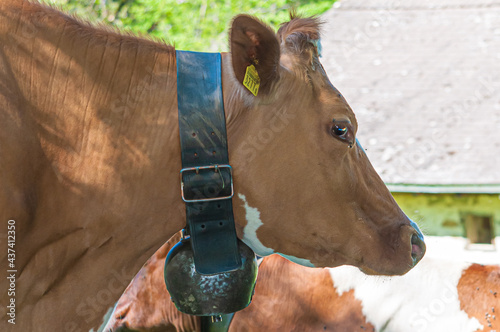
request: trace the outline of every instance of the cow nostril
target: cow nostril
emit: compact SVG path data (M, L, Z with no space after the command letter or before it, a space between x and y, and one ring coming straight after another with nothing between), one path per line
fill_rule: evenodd
M419 236L415 233L413 233L411 239L411 254L413 261L414 265L415 265L421 260L425 253L426 248L425 244Z
M419 239L417 234L413 233L415 234L412 234L411 240L411 244L414 245L414 244L418 244Z

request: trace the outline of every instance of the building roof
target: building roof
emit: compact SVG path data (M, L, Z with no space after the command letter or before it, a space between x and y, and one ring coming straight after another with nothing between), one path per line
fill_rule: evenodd
M323 52L322 62L332 82L344 95L356 114L359 123L358 138L384 181L395 191L438 191L446 186L450 192L481 192L500 193L500 0L481 0L477 2L461 0L411 0L401 1L367 0L341 0L322 17L326 21L322 38Z

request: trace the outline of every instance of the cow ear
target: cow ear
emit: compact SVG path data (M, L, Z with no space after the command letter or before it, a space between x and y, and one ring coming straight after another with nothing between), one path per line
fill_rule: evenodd
M272 85L279 77L279 69L280 51L279 42L276 35L271 28L254 18L246 15L239 15L233 21L230 36L230 42L233 70L238 81L242 84L246 81L246 86L249 82L245 78L249 66L253 65L257 71L260 82L258 90L258 95L265 95L269 93ZM252 91L251 86L248 90Z

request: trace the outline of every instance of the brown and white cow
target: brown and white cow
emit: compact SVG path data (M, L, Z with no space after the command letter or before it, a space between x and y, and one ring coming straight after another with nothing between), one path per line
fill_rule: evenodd
M15 328L20 331L82 331L99 324L102 315L148 258L185 224L185 212L179 193L180 150L177 112L175 51L172 46L93 26L29 0L1 0L0 10L0 221L15 223L15 326L2 321L0 330ZM331 267L347 264L354 265L371 274L405 274L420 260L425 250L422 234L398 207L356 140L357 122L349 105L329 81L318 59L319 22L315 19L293 18L276 33L256 19L243 15L233 21L230 37L231 53L223 54L222 82L228 134L230 162L234 169L235 195L233 201L237 235L260 255L279 253L299 263L317 267ZM261 79L259 94L255 97L240 84L249 63L254 63ZM9 261L6 249L0 252L0 264L4 269ZM9 289L9 280L0 280L1 290ZM2 291L1 304L9 302L7 292ZM6 238L7 227L3 226L0 232ZM6 307L2 305L1 313L4 318Z
M357 269L349 266L326 269L312 269L295 264L277 255L272 255L263 259L260 266L255 295L250 306L234 315L229 331L333 331L438 332L449 332L500 331L500 265L485 265L468 263L463 260L426 256L415 269L400 277L388 277L366 276ZM152 257L131 283L118 302L104 331L199 331L200 319L177 312L166 290L163 278L164 257L172 244L168 243Z

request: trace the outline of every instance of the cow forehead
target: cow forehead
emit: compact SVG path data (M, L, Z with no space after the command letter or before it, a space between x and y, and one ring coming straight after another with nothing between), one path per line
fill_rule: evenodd
M293 92L295 97L304 96L309 92L313 96L312 100L320 106L329 117L339 116L350 121L357 129L357 122L353 111L340 91L332 84L323 68L320 64L314 70L303 66L300 60L294 54L285 53L280 56L280 65L288 72L282 82L278 89L280 91L297 90ZM297 100L293 98L291 100L288 94L284 94L286 100L293 103ZM302 83L298 84L291 84L291 81L298 81ZM309 86L309 88L305 88L304 84Z
M326 76L321 79L313 79L312 98L314 105L309 105L318 109L322 118L327 121L337 120L348 121L352 124L356 133L358 126L356 117L354 112L339 90L334 87ZM309 116L311 112L303 112L303 116Z
M468 314L460 309L460 305L457 287L463 271L471 264L464 262L451 262L424 257L418 266L403 276L390 277L367 276L354 267L346 266L329 269L335 288L339 295L352 289L354 290L354 295L362 304L362 310L368 321L374 325L377 331L384 327L390 330L399 331L429 332L452 331L472 332L483 327L476 318L469 318Z

